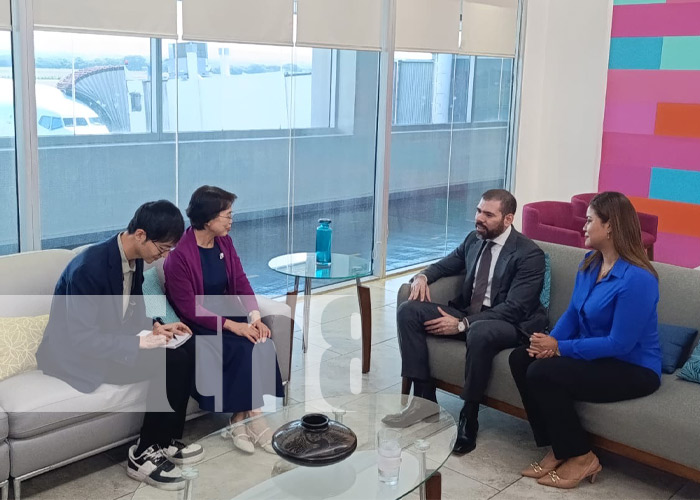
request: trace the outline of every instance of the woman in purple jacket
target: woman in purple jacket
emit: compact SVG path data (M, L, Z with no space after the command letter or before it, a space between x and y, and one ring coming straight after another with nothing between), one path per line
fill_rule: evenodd
M266 425L259 409L263 406L263 393L283 397L283 389L274 346L269 328L262 322L254 294L229 235L233 217L232 206L237 196L220 188L204 185L193 193L186 212L191 225L166 260L164 265L166 296L179 316L193 331L194 337L183 346L196 358L197 385L194 395L203 410L232 413L230 434L236 447L247 453L253 453L255 443L272 454L271 440L272 432ZM246 425L235 424L250 417L257 417Z

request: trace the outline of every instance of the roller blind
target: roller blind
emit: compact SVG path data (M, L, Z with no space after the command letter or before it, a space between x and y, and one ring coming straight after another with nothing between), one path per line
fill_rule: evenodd
M459 29L461 0L397 0L396 13L396 51L414 51L444 53L455 53L459 51Z
M498 57L514 57L516 44L517 28L518 0L464 0L463 4L461 53L473 55L482 55Z
M36 29L105 34L147 36L152 37L177 38L177 0L34 0L34 19Z
M0 0L0 30L10 30L11 28L10 1L11 0Z
M183 0L183 39L190 40L277 45L293 45L293 0Z
M363 50L381 50L381 40L382 0L297 0L297 34L296 45L303 46Z

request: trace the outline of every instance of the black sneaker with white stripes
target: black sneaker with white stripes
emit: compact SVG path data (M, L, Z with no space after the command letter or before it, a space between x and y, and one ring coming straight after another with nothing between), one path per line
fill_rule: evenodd
M204 458L204 451L202 446L195 443L187 445L176 439L172 439L171 444L163 449L166 456L174 463L178 465L188 465L196 463L200 461Z
M127 472L128 476L139 481L144 482L156 488L171 491L182 490L185 486L185 481L181 474L180 468L173 464L166 455L163 449L159 445L154 445L148 448L138 456L135 456L137 445L132 445L129 450L128 457Z

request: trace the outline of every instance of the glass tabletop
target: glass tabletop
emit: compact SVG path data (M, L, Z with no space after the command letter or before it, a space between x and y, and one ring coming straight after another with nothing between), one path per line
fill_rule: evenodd
M363 277L371 274L371 262L367 259L354 255L331 253L331 264L320 264L316 262L316 252L298 252L300 253L285 254L274 258L269 261L268 266L273 270L291 276L309 278L334 279L343 279Z
M235 448L230 437L225 437L227 429L215 432L198 441L205 448L205 460L191 467L183 467L183 475L193 478L187 489L178 493L159 490L144 484L133 495L133 500L186 498L190 499L348 499L397 499L413 491L431 477L434 471L440 468L450 455L456 438L457 428L453 417L445 410L433 403L415 398L415 402L435 408L440 413L429 421L421 421L409 427L397 429L400 433L401 458L397 484L391 486L379 481L378 469L377 434L380 429L388 429L380 420L387 414L399 412L405 405L406 397L396 394L372 394L355 396L345 396L291 405L259 417L260 421L252 424L268 426L274 430L309 413L322 413L350 428L357 437L357 448L348 458L335 464L319 467L297 466L256 446L255 454L249 455Z

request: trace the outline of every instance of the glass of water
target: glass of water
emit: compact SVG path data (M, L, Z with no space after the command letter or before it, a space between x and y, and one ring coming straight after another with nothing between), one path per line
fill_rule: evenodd
M394 429L383 428L378 431L377 436L378 470L378 476L380 481L392 486L398 483L401 460L400 432Z

